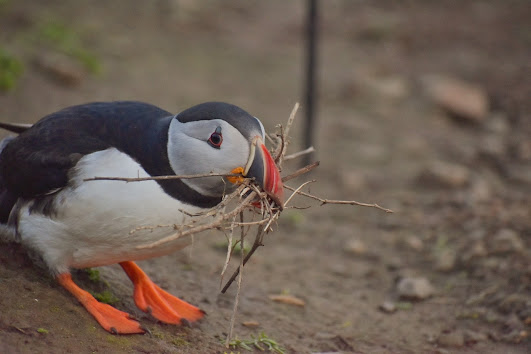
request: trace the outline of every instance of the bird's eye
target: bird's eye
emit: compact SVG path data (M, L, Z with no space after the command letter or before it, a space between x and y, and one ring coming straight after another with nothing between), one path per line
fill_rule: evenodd
M208 144L217 149L220 149L223 139L221 132L221 127L217 127L215 131L216 132L213 132L208 140Z

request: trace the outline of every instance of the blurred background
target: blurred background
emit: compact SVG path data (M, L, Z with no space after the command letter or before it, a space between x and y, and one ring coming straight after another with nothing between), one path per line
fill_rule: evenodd
M270 234L246 267L235 331L238 338L247 340L262 333L288 352L346 352L369 353L454 352L529 353L531 317L531 2L523 0L493 1L370 1L318 0L314 157L322 163L316 171L289 184L296 187L306 179L316 179L309 190L320 197L376 203L396 211L392 214L360 206L324 205L300 197L294 204L311 209L286 209L275 233ZM198 103L215 100L234 103L261 119L269 132L286 121L296 101L303 104L292 129L290 153L305 148L306 26L309 1L208 1L174 0L58 1L0 0L0 120L30 123L67 106L93 101L136 100L148 102L175 113ZM221 341L227 333L236 286L226 294L219 294L219 273L224 262L225 238L215 233L198 237L192 250L141 263L158 284L207 311L208 315L197 327L185 328L160 325L134 309L129 282L115 267L101 268L101 280L95 281L79 271L78 280L95 293L106 291L114 296L116 306L139 317L152 336L114 337L95 327L92 319L16 246L0 243L0 352L12 353L59 352L224 352ZM270 295L284 294L303 301L302 306L272 301ZM285 165L283 176L301 166L297 160Z

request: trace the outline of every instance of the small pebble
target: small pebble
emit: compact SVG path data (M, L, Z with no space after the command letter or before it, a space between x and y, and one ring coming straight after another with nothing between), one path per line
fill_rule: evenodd
M474 343L484 341L488 339L488 338L487 334L470 330L465 330L464 335L465 342L469 343L470 342Z
M303 307L305 306L305 301L301 299L291 295L270 295L269 298L274 301L290 305L298 306Z
M482 87L457 78L439 75L432 75L424 78L423 82L425 90L429 97L438 105L455 116L471 122L483 122L485 119L489 110L488 95Z
M413 278L415 277L403 277L397 284L397 289L398 295L402 298L414 300L422 300L427 298L433 295L435 291L429 280L423 277Z
M386 301L379 305L379 308L382 312L387 313L392 313L396 312L397 309L395 303L391 301Z
M444 188L459 188L463 187L469 183L471 173L468 168L460 165L440 161L432 163L419 173L417 179L420 184L427 187Z
M253 327L251 328L258 327L260 325L258 321L245 321L241 323L243 324L242 325L246 327Z
M465 343L465 338L464 334L460 331L452 331L454 332L445 333L441 333L437 341L438 344L445 347L463 347Z
M418 237L415 236L411 236L406 239L406 244L412 249L416 251L419 251L423 250L424 246L423 241Z
M345 248L346 251L357 255L362 255L367 253L368 249L368 248L364 242L358 239L351 239L346 243Z
M40 69L45 72L57 82L65 86L78 86L84 78L86 74L84 70L80 65L72 59L64 55L54 54L42 54L37 60L37 64Z
M492 249L493 254L494 253L519 252L526 250L524 244L517 232L511 229L506 228L498 231L493 238Z
M442 272L447 272L453 270L455 267L457 256L456 252L450 249L446 248L438 252L436 256L436 260L435 269Z

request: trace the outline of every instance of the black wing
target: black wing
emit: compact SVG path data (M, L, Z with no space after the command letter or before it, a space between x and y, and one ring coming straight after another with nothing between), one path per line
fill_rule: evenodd
M124 151L137 150L139 155L146 155L142 146L133 146L137 143L153 141L155 145L167 144L167 127L171 114L155 106L138 102L111 102L109 103L93 103L67 108L47 116L9 142L0 153L0 222L5 223L13 206L19 198L35 198L65 187L68 183L68 172L82 156L111 147Z

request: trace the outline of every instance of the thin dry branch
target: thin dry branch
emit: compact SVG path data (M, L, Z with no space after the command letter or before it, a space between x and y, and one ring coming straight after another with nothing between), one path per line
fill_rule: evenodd
M311 146L306 149L289 155L287 155L284 157L284 161L292 160L301 156L315 152L315 148L312 146Z
M252 247L249 252L244 259L242 263L235 271L231 277L221 291L223 293L225 293L228 289L237 276L239 275L240 271L240 267L244 268L243 267L254 253L258 247L263 246L262 241L263 241L263 237L265 234L264 227L261 225L258 230L257 235L254 242Z
M233 217L246 208L248 205L256 196L255 192L251 192L247 197L237 208L226 214L222 214L215 219L212 223L208 224L199 225L188 230L179 232L149 244L137 246L138 249L152 248L177 239L183 237L219 227L225 221Z
M84 179L83 181L99 181L106 180L115 181L134 182L138 182L152 180L162 180L185 179L189 179L209 177L244 177L240 174L213 173L204 173L206 174L186 175L171 175L163 176L141 177L132 178L124 177L100 177L98 176Z
M239 299L243 274L244 256L244 242L245 234L244 227L241 227L240 246L240 264L239 269L241 269L239 273L237 285L237 291L234 304L233 311L230 322L229 331L227 336L225 345L229 349L229 343L232 337L239 301ZM240 212L240 222L243 222L243 212Z
M294 188L284 185L284 187L306 197L316 200L321 202L321 205L330 204L356 205L358 206L376 208L386 212L387 213L392 213L394 212L390 209L385 208L375 203L371 204L369 203L365 203L349 200L334 200L321 198L316 196L309 193L303 192Z
M282 178L282 182L285 182L300 176L307 173L321 164L319 163L321 162L317 161L302 168L289 175Z
M297 112L299 108L299 104L300 103L296 102L288 119L285 129L282 130L282 133L281 138L283 142L283 146L281 146L280 154L278 158L277 164L282 167L283 160L284 160L288 145L289 145L289 133Z

